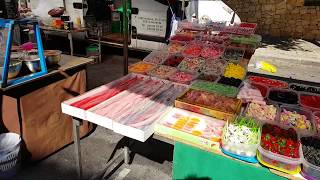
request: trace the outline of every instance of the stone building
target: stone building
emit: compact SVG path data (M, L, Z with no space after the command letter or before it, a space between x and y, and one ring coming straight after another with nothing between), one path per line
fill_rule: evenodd
M307 6L308 4L304 2L313 0L240 0L223 0L226 4L230 6L240 17L242 21L249 22L258 23L258 27L257 32L264 35L270 35L280 37L289 37L309 39L320 39L320 5L311 4L314 6Z

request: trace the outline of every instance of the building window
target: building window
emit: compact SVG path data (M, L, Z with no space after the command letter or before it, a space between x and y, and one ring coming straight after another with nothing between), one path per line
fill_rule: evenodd
M320 0L304 0L304 6L320 6Z

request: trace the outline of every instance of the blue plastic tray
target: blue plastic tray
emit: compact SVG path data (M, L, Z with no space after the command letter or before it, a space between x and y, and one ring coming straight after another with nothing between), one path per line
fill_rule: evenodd
M222 148L221 147L222 152L227 155L234 158L247 162L252 163L258 163L258 161L256 157L245 157L231 153L227 151Z

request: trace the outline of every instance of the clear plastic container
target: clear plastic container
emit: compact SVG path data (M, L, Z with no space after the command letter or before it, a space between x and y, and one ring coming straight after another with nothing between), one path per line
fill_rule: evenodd
M204 45L202 50L201 53L201 57L205 58L218 59L224 54L225 48L223 45L220 45L212 43L209 43Z
M205 64L205 60L202 58L186 58L179 64L178 69L182 71L193 72L200 72L202 68Z
M257 156L260 163L268 167L284 172L290 174L296 174L300 172L301 170L301 165L300 167L301 161L301 159L299 158L292 158L277 154L271 152L266 150L259 145L258 148L258 156Z
M192 73L180 71L176 71L176 72L172 74L169 78L169 80L175 82L183 84L185 84L189 85L193 80L198 79L196 78L200 75L197 73Z
M238 62L243 58L245 51L245 49L244 48L234 47L227 47L225 50L225 51L223 55L224 58L230 61L237 62Z
M184 48L185 44L184 42L171 42L168 46L168 47L167 49L170 54L174 54L181 53Z
M232 121L228 121L223 130L222 138L221 143L222 148L227 151L234 154L244 157L255 157L256 155L257 149L260 143L261 133L261 128L259 128L259 133L257 137L257 142L256 144L252 144L236 143L230 141L229 138L238 138L232 134L227 135L228 128L230 128L230 124L232 124Z
M317 111L313 113L314 117L314 122L317 132L318 135L320 132L320 111Z
M269 106L271 105L275 107L276 109L276 111L274 119L272 121L267 119L268 118L262 117L261 112L259 115L259 113L252 115L247 115L250 104L251 104L253 103L248 103L248 104L244 112L244 116L249 117L251 117L261 122L262 123L267 123L277 125L278 123L278 121L280 113L280 108L279 106L274 104L268 103L265 105L259 105L262 106Z
M260 35L255 34L253 35L248 36L242 35L232 35L230 39L232 43L248 44L254 46L256 46L261 42L262 38Z
M295 129L299 135L303 136L307 136L312 135L315 133L315 127L312 112L307 109L292 106L282 105L281 107L280 105L279 123L280 125L288 128L291 127ZM295 126L297 122L296 122L289 124L291 122L286 123L282 122L282 112L285 110L292 112L297 112L295 113L302 115L304 115L308 118L305 120L309 121L310 128L303 129Z
M182 52L181 52L183 56L193 58L200 57L202 50L204 46L203 47L203 42L199 41L193 41L186 45L185 46Z
M269 90L268 86L263 85L263 84L253 82L249 83L252 84L250 85L258 89L259 89L259 90L264 98L266 98Z
M240 79L231 78L223 76L221 76L215 81L218 83L231 86L238 88L242 87L244 82ZM237 86L235 83L227 83L223 82L223 79L227 79L231 80L232 79L233 81L237 81L239 82Z
M248 76L247 78L251 84L252 82L262 84L269 87L280 88L288 88L289 85L286 82L274 79L266 78L267 77L253 76Z
M302 92L301 94L300 92L299 100L300 106L305 107L303 108L309 109L313 111L320 111L320 95L308 93L306 92ZM308 96L312 99L313 103L314 104L306 104L304 100L303 101L303 97L307 97Z
M167 79L173 74L177 71L177 69L173 67L161 65L159 65L157 66L150 71L149 71L148 75L156 77L162 79Z
M144 62L155 64L161 64L165 61L168 56L169 55L167 51L152 51L148 56L143 59Z
M300 149L300 155L302 163L302 166L303 170L302 170L304 175L302 176L306 176L305 175L316 180L320 179L320 167L314 165L308 162L304 157L303 152L301 147Z
M188 35L186 34L180 33L178 34L177 34L173 36L170 38L170 42L180 42L184 43L192 41L194 38L193 36L189 34Z
M268 92L267 97L268 101L269 101L275 104L284 105L298 105L299 103L299 94L296 92L291 90L285 89L274 88L270 88ZM283 96L284 93L291 94L292 96L292 100L291 98L289 102L288 100L289 99ZM272 97L272 94L276 92L280 92L279 93L277 97Z

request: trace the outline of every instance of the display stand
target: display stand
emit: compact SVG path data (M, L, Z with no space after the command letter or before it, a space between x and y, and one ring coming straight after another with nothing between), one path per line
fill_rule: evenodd
M47 69L46 64L41 37L40 30L39 26L37 22L27 21L19 21L0 19L0 28L3 29L7 29L8 34L7 35L4 59L2 75L1 83L1 87L3 88L11 85L15 85L23 82L38 78L48 73ZM33 73L29 75L17 78L12 80L8 80L8 76L10 64L11 50L13 36L14 26L17 24L32 24L33 28L35 32L37 46L39 59L40 59L40 65L41 69L40 72Z

